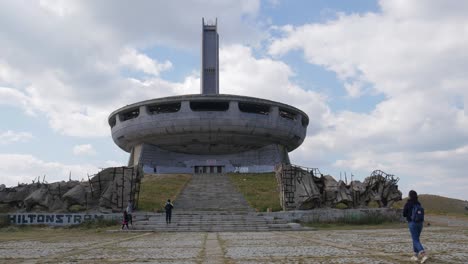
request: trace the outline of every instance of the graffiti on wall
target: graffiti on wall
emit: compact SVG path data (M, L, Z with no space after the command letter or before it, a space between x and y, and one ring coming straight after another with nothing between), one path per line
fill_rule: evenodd
M19 213L17 214L9 214L8 217L10 221L10 224L17 225L42 225L40 224L49 225L75 225L83 223L85 221L108 220L117 220L122 216L119 214L62 214L40 213Z

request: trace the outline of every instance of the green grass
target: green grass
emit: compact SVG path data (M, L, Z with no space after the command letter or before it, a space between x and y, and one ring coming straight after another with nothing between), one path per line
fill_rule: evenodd
M418 196L418 199L421 203L425 210L426 214L447 215L460 216L464 216L468 217L468 212L465 208L466 202L462 200L449 198L435 195L422 194ZM405 198L401 201L395 203L393 207L402 209L408 198Z
M143 211L151 211L153 212L162 210L163 207L167 199L175 200L179 194L190 180L192 175L184 174L166 174L162 175L146 174L142 180L140 194L138 204L138 210Z
M242 193L250 206L260 211L267 211L267 208L271 208L272 211L281 211L282 209L280 204L278 188L276 178L274 173L253 173L239 174L233 173L231 174L227 174L240 193Z

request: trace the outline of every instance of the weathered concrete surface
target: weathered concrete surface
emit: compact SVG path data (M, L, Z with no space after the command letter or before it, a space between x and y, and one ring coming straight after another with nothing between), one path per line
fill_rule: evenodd
M340 222L346 222L345 219L376 218L385 219L391 221L403 221L401 209L379 208L344 209L322 208L311 210L280 211L278 212L259 213L266 218L281 219L291 222L295 222L297 221L302 222L323 223Z
M323 175L316 169L306 168L290 164L278 164L275 168L275 172L280 192L280 202L283 210L304 210L327 207L332 209L338 204L343 204L350 208L360 208L367 207L370 202L375 202L380 207L385 207L389 208L394 202L402 200L402 193L398 189L398 178L379 170L374 170L362 183L358 181L352 181L348 184L342 180L338 181L329 175Z
M130 153L129 165L141 164L168 172L185 173L194 171L193 166L210 165L226 166L223 171L233 171L233 167L269 166L269 171L273 171L274 165L280 162L289 162L288 152L297 148L305 139L307 127L309 121L307 115L299 109L285 104L253 97L220 94L218 95L189 95L160 98L136 103L117 110L110 115L109 120L111 127L113 140L121 148ZM194 110L191 106L195 103L224 103L228 108L220 111L202 110ZM181 105L172 112L155 113L149 110L154 106L163 105L174 104ZM268 109L260 113L245 112L241 110L240 104L246 104L255 106L260 105ZM207 163L207 160L215 160L215 164ZM129 113L133 113L130 118L125 116Z
M15 187L7 188L3 185L0 189L0 204L8 207L9 211L28 212L69 212L72 206L77 205L83 210L108 212L111 211L122 211L127 205L129 200L134 200L143 172L140 167L111 167L102 170L87 181L64 181L51 183L37 182L30 184L21 184Z
M66 263L75 262L98 263L292 263L408 263L412 253L411 239L407 227L397 229L326 231L288 232L246 232L234 233L230 232L210 233L91 233L87 231L82 234L74 232L72 236L62 233L55 236L52 228L46 235L30 237L25 233L6 240L4 234L0 232L0 263ZM468 230L461 228L435 227L424 227L421 239L431 258L429 263L465 263L468 258Z

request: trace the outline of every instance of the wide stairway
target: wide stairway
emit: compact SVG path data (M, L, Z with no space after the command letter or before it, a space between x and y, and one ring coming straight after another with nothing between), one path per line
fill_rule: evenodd
M183 231L211 231L215 232L222 231L258 231L281 230L290 230L298 228L297 224L289 224L285 221L265 216L261 213L256 213L248 204L242 195L235 188L226 174L193 174L192 179L179 196L175 202L172 214L172 223L166 224L164 213L141 214L135 214L134 230L172 231L176 232Z

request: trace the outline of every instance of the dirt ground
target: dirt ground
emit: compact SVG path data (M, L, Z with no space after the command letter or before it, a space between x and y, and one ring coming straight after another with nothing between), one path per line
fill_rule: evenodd
M103 230L57 229L48 228L4 229L0 232L0 263L175 263L408 263L411 255L411 239L405 227L392 229L329 230L278 232L249 232L233 233L229 232L211 233L163 233L141 232L110 232ZM463 226L445 227L434 224L423 229L422 242L432 258L426 263L468 263L468 229Z

